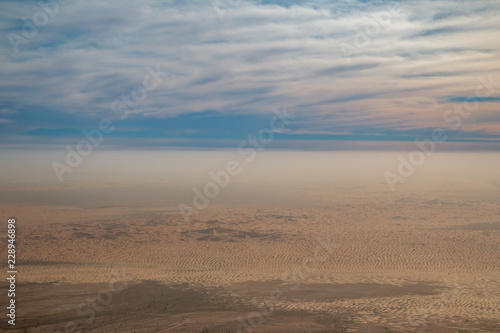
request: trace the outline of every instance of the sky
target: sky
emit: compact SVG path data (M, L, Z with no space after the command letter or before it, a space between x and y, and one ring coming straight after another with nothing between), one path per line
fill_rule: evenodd
M81 131L98 129L103 119L110 119L114 131L104 134L102 143L122 146L211 147L233 148L251 134L268 127L277 110L284 110L295 117L285 127L275 130L274 139L278 147L314 149L318 147L327 149L339 141L356 144L369 142L364 147L387 147L394 143L430 139L435 128L443 128L449 142L466 147L500 147L500 81L499 64L500 1L287 1L283 0L145 1L62 1L0 1L0 145L76 144L85 137Z

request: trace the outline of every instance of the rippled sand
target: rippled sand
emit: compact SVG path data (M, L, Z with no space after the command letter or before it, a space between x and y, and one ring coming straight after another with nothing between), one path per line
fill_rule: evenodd
M313 332L342 330L427 331L457 330L493 332L498 330L500 280L498 272L498 204L492 200L474 201L443 192L390 195L325 192L329 190L305 188L296 193L309 204L278 206L213 206L202 211L187 224L175 209L167 208L138 208L110 207L92 208L3 204L1 212L15 212L18 222L19 280L31 293L22 295L21 309L27 316L20 316L19 326L40 325L34 332L48 332L64 324L66 316L79 318L75 311L79 297L92 296L97 285L108 283L115 271L124 271L130 278L126 291L121 292L99 316L107 324L101 327L96 320L90 326L94 332L121 331L115 326L113 311L134 313L148 322L147 332L170 327L173 332L201 332L206 326L212 332L235 332L239 324L236 319L257 311L259 303L273 302L273 312L254 327L257 332L290 331L301 317L301 330ZM142 288L149 290L154 297L137 300L141 305L135 310L136 300L123 298L126 293L137 293ZM199 293L213 300L196 306L184 294ZM57 297L43 306L43 289L52 288ZM184 310L160 309L163 302ZM55 310L62 299L66 305L63 313ZM180 295L177 299L169 296L171 287ZM151 288L165 291L160 298ZM142 332L128 322L130 331ZM277 289L280 294L279 300L272 296Z
M186 222L178 211L175 202L189 202L194 184L124 182L69 184L62 186L0 187L2 217L16 216L18 243L18 328L20 332L212 332L403 332L499 332L500 285L499 256L500 219L497 175L464 165L461 172L451 169L428 174L423 182L418 173L396 192L389 192L382 176L368 186L363 172L355 168L345 180L340 173L333 176L341 181L323 183L306 179L292 184L275 183L235 182L216 200ZM383 169L371 173L381 176ZM453 178L443 178L449 172Z

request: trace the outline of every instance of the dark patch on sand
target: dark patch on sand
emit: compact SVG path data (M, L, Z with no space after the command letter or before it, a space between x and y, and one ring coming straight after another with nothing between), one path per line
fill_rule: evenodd
M19 284L16 332L65 332L69 322L75 325L76 332L98 332L102 333L117 332L206 332L210 333L229 332L237 332L240 324L236 318L247 318L249 314L255 314L255 307L245 305L236 298L231 298L223 289L194 287L186 284L174 285L166 285L152 281L143 281L139 283L131 283L121 290L111 294L111 298L107 298L106 291L110 289L108 283L90 284L41 284L33 283ZM258 330L264 332L309 332L345 332L345 330L332 330L331 323L335 323L338 329L353 328L350 314L341 314L326 320L324 315L300 311L275 311L258 325ZM90 311L89 301L94 302L98 296L105 300L105 304L98 303L94 311ZM4 321L0 325L0 330L6 329ZM0 287L0 292L6 292L6 287Z
M385 297L398 297L412 295L436 295L444 291L445 287L436 283L429 282L427 283L421 283L407 284L402 286L383 284L368 283L346 284L330 284L324 283L306 284L302 284L288 296L293 300L325 300L348 299ZM236 283L229 287L228 290L241 295L251 297L270 296L274 289L288 290L294 285L284 284L280 281L257 282L253 281L246 281L248 282Z
M228 228L216 227L211 228L185 231L181 232L181 234L189 237L194 238L200 241L217 241L234 242L240 239L247 238L251 238L273 240L278 240L282 238L282 234L274 231L272 232L258 232L254 230L247 231L237 230ZM202 238L198 236L203 235Z

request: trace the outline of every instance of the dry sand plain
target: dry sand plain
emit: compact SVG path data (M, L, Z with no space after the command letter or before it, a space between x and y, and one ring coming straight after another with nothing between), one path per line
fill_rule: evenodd
M290 196L295 199L286 204L213 205L201 211L187 224L173 207L120 205L100 206L95 204L58 206L42 202L4 202L0 207L3 216L15 216L18 221L18 332L252 332L416 332L500 332L499 320L500 288L498 238L500 231L497 188L491 187L473 187L463 192L450 189L401 191L395 194L374 190L306 186L295 189ZM3 190L2 197L15 197L14 191Z

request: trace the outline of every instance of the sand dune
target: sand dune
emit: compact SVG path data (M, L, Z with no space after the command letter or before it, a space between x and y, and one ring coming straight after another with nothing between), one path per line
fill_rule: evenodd
M254 312L256 304L269 302L273 289L281 291L285 298L273 304L275 312L255 328L257 332L290 332L291 326L310 332L335 331L335 320L338 332L372 330L399 332L406 331L453 331L452 328L486 332L498 331L500 279L498 272L498 204L490 200L472 202L468 198L437 195L433 198L426 193L408 195L404 193L395 198L384 196L352 196L333 193L326 197L321 189L302 189L298 192L305 197L320 197L314 204L275 206L213 206L201 211L189 224L171 207L116 207L88 208L65 206L33 206L5 204L0 207L3 212L15 212L18 220L20 269L19 280L35 290L47 285L59 290L60 296L74 305L78 298L72 291L82 288L91 294L94 287L108 282L114 270L125 270L134 280L127 292L136 293L143 288L183 288L184 292L199 292L210 294L217 306L213 308L203 306L166 313L154 328L181 332L196 332L212 326L211 332L235 331L238 325L236 318ZM66 316L57 306L48 312L37 307L38 300L24 306L27 316L24 325L33 325L33 315L44 323L36 332L48 332ZM164 313L154 301L150 307L138 308L137 317ZM107 310L120 312L127 301L122 297ZM92 331L105 333L108 319L103 317L102 325L93 325ZM184 304L188 302L169 299L169 304ZM182 315L196 321L183 323ZM302 321L293 322L299 313ZM336 246L324 247L325 242Z

